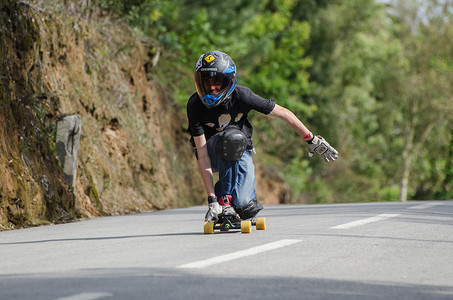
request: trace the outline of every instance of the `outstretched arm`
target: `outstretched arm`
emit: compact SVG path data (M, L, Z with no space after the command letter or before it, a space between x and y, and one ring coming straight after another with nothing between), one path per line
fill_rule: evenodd
M289 110L277 104L276 104L274 109L268 114L271 116L279 118L283 120L294 130L302 137L306 140L310 140L314 137L313 136L306 126Z
M289 110L281 106L276 104L273 110L268 115L279 118L283 120L305 140L309 145L309 156L311 157L315 153L321 156L326 162L333 161L338 158L338 152L326 141L320 136L314 136L302 122Z

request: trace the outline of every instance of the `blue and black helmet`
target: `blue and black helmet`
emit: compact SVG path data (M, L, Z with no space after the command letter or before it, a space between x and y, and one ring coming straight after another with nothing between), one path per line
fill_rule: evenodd
M211 108L218 106L228 98L234 90L237 82L236 69L235 63L227 54L217 51L213 51L202 55L197 62L195 69L194 79L198 95L206 107Z

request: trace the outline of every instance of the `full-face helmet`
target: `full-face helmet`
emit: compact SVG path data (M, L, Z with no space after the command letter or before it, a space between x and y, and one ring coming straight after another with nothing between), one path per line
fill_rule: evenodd
M217 51L213 51L202 55L198 61L195 68L194 79L198 95L205 106L209 108L213 108L219 105L229 98L235 87L237 82L236 67L232 59L227 54Z

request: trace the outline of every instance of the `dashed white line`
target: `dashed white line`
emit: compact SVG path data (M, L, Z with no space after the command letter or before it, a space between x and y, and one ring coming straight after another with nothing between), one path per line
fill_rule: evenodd
M374 217L372 217L355 221L331 227L331 229L349 229L351 228L360 226L374 222L380 221L395 217L401 215L399 214L381 214Z
M418 210L425 209L435 206L441 205L444 203L436 202L430 202L422 204L421 204L414 206L408 207L408 209L416 209Z
M178 266L177 268L185 268L198 269L203 268L214 265L223 263L245 257L250 256L269 251L288 246L292 245L296 243L301 242L301 240L286 239L280 240L275 242L266 244L259 246L236 252L229 254L219 256L208 259L190 263Z
M94 300L106 297L110 297L114 295L113 294L100 292L98 293L82 293L56 299L57 300Z

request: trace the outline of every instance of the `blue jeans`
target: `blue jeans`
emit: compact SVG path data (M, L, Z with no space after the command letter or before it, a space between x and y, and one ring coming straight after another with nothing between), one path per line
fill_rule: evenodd
M219 172L219 179L215 186L215 192L218 198L225 195L231 195L232 199L233 205L237 207L242 207L248 204L252 200L256 199L255 184L255 174L252 151L248 150L245 150L240 160L235 162L225 161L219 156L218 139L218 133L209 139L207 143L208 151L210 158L213 172Z

